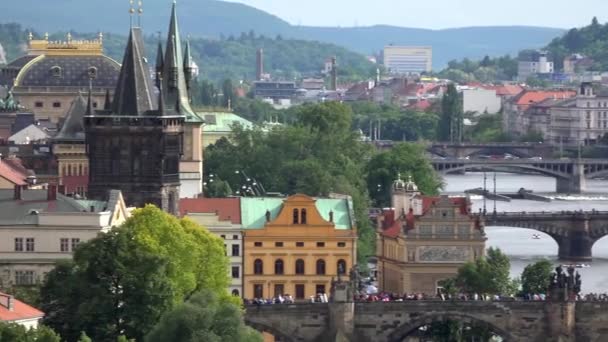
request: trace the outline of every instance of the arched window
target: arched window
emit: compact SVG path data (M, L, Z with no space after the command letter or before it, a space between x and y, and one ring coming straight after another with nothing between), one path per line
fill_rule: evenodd
M319 275L325 275L326 273L326 265L324 260L323 259L319 259L316 263L316 274Z
M280 275L284 274L284 264L282 259L277 259L275 262L275 274Z
M240 290L235 289L233 290L232 291L232 295L234 296L238 296L236 297L240 296L239 291Z
M342 259L339 259L337 263L337 273L341 275L347 274L346 273L346 261Z
M306 209L301 209L301 221L300 219L301 224L306 224L307 222L307 213Z
M297 275L301 275L305 274L305 264L304 260L300 259L297 259L295 263L295 272Z
M299 222L299 210L297 209L293 209L293 224L298 224Z
M259 275L263 274L263 261L260 259L256 259L254 262L254 274L258 274Z

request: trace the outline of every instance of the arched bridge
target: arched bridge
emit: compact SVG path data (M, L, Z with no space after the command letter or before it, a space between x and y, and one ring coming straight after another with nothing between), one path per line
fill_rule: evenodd
M607 332L606 323L608 319L608 302L557 302L539 301L535 302L513 301L406 301L402 302L290 304L251 306L246 307L245 323L257 329L268 332L280 338L282 342L313 342L336 341L336 336L343 336L347 342L397 342L408 341L420 328L435 322L454 320L477 326L485 326L505 341L516 342L580 341L593 342L604 341Z
M557 179L556 185L558 193L580 193L584 191L585 187L585 178L608 177L608 160L600 159L562 159L542 160L520 159L434 159L431 163L437 172L444 174L475 169L509 172L534 172L553 177Z
M506 226L533 229L548 234L557 242L559 251L559 259L589 261L592 259L592 248L595 242L608 234L608 212L596 211L584 211L572 212L565 211L563 212L520 212L498 213L489 213L485 215L479 215L480 219L484 221L486 226Z
M462 157L478 155L499 155L510 154L519 157L535 157L533 156L547 157L551 156L555 148L549 144L537 143L515 143L511 142L503 143L461 143L439 142L434 142L427 145L427 151L433 154L444 157Z

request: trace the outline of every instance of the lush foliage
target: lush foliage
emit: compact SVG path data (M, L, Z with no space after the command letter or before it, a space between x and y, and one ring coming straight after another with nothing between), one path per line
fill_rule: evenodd
M476 81L483 82L509 81L514 79L517 74L518 64L517 59L507 55L495 58L491 58L486 55L481 61L477 61L466 58L460 61L454 60L449 62L447 68L438 73L438 77L446 78L458 83L464 83Z
M238 306L224 298L220 298L211 291L205 290L195 294L186 302L179 305L171 311L164 314L160 321L146 337L146 342L162 342L166 341L183 342L201 341L214 342L230 341L239 342L252 342L263 341L259 333L244 325L241 310Z
M368 137L372 137L374 128L379 127L381 135L377 138L384 140L405 141L434 140L436 136L436 129L438 121L438 116L434 113L409 110L400 110L398 107L390 105L383 105L372 102L356 102L350 104L354 114L353 122L355 127L366 133Z
M393 182L399 173L404 178L411 176L415 181L419 188L423 193L431 195L436 194L441 186L441 180L435 173L429 161L425 156L424 148L420 145L408 143L402 143L385 152L379 153L374 156L367 165L367 181L368 191L376 207L385 207L390 206L390 190Z
M509 295L513 295L517 290L518 286L517 281L509 278L510 262L508 258L500 249L491 247L487 251L486 257L479 258L472 262L468 262L459 269L456 279L456 284L462 292L470 294Z
M452 83L448 85L447 90L442 99L441 106L441 115L438 126L438 131L437 136L440 141L462 142L464 130L462 96L458 92L455 85Z
M227 278L227 261L222 241L188 219L179 220L151 206L136 210L123 225L81 245L75 253L73 261L61 263L49 274L43 286L41 296L42 310L49 314L44 320L68 341L75 341L84 330L94 340L114 340L121 335L139 340L157 323L163 313L171 309L193 293L204 288L226 296Z
M524 270L521 277L522 287L522 292L525 294L541 294L546 293L550 283L551 276L553 269L553 264L549 260L543 259L531 264L527 265Z
M590 70L608 70L608 23L603 25L598 22L597 18L593 18L591 24L585 27L579 28L574 28L570 30L561 37L555 39L547 46L547 50L555 64L555 68L559 70L563 68L563 61L566 56L575 53L579 53L587 56L593 59L594 64Z
M61 342L60 337L51 329L45 326L40 326L36 329L27 329L21 324L0 322L0 341L23 342Z
M502 123L502 116L499 112L498 114L484 114L477 116L470 117L474 125L465 128L465 140L481 143L496 142L507 142L512 140L511 137L503 132Z

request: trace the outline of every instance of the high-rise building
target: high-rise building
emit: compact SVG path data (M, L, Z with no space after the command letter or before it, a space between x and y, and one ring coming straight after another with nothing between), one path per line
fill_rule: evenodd
M384 48L384 65L389 73L398 75L417 74L424 72L430 72L432 69L432 47L428 46L395 46L391 45Z
M90 92L85 121L86 141L88 145L89 171L89 197L93 199L104 197L108 189L121 189L127 205L140 207L146 204L153 204L170 213L177 214L180 195L180 172L184 167L180 160L190 161L194 169L186 171L200 177L199 170L202 164L201 148L192 142L188 144L191 150L184 152L184 137L198 140L200 146L200 132L202 121L191 108L188 91L192 73L189 67L189 51L182 51L176 12L176 6L174 2L172 10L167 42L164 57L160 45L156 68L156 81L152 80L144 50L143 34L141 28L132 26L111 109L97 111L92 108ZM188 132L188 122L193 122L192 132Z

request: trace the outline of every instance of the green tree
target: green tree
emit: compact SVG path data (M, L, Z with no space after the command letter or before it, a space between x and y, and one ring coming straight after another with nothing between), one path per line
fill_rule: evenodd
M78 342L92 342L91 338L89 337L88 336L85 332L81 332L80 336L78 340Z
M525 294L539 294L546 293L549 286L553 267L552 263L548 259L543 259L531 264L527 265L524 269L521 276L522 288L522 292Z
M0 341L21 342L61 342L61 338L51 328L44 326L39 326L35 329L27 329L22 325L15 323L0 322Z
M442 98L441 115L438 128L438 137L441 141L462 142L464 125L463 118L462 100L461 96L458 92L455 85L452 83L448 85L446 93Z
M407 143L402 143L385 152L374 155L367 165L367 183L368 191L375 205L379 207L385 207L390 205L390 190L393 182L400 173L404 177L411 176L422 192L429 195L437 194L442 185L440 179L434 171L428 159L424 154L424 149L422 145Z
M217 99L218 95L217 91L212 83L206 80L202 80L200 87L200 101L203 106L213 106L217 105Z
M221 240L188 219L179 220L153 206L136 210L122 226L80 245L74 256L73 262L61 263L49 274L41 292L42 310L49 314L44 321L61 334L64 339L71 341L77 340L83 330L94 340L115 340L121 335L139 340L157 323L163 313L169 310L199 289L206 288L218 294L228 296L225 289L228 283L227 272L227 261Z
M163 315L162 319L146 337L145 342L162 342L166 341L183 342L197 341L216 342L230 341L239 342L262 342L262 336L248 327L244 325L241 310L238 306L224 299L219 298L216 294L211 291L204 290L193 295L189 300Z
M510 266L510 262L508 258L500 249L491 247L487 251L486 257L476 259L474 262L469 262L462 266L458 271L456 282L461 290L467 293L471 294L475 293L479 294L498 295L513 295L517 290L517 282L510 279L509 274Z

